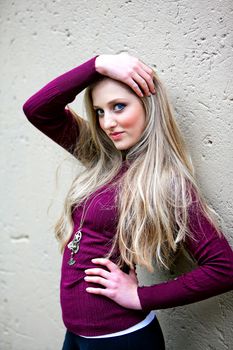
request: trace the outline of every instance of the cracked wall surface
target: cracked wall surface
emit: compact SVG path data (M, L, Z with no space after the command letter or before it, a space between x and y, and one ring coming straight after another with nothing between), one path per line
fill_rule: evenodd
M0 269L0 350L53 350L61 348L65 330L62 323L59 302L59 281L61 257L53 233L53 225L60 214L62 204L75 173L79 169L70 155L33 127L24 116L22 106L27 99L50 80L97 54L126 51L137 56L156 69L166 86L181 128L193 158L199 183L208 201L222 217L222 228L233 247L233 126L232 115L233 99L232 66L233 36L232 28L233 14L233 5L231 0L165 1L140 0L116 1L93 0L85 1L38 0L6 1L0 3L0 54L1 84L0 88L1 192L0 222L1 230ZM158 317L164 332L168 350L232 350L233 294L229 293L184 307L158 311ZM140 270L141 281L154 282L172 277L162 275L157 271L152 277ZM75 110L82 113L82 94L71 104ZM59 174L57 188L55 173L59 166ZM180 262L179 271L184 270L184 262Z

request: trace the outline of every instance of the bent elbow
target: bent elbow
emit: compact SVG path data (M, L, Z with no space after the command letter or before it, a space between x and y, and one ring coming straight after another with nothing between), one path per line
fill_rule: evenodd
M29 118L29 121L31 117L32 118L34 111L33 105L32 105L30 97L23 105L22 108L24 113L28 120Z

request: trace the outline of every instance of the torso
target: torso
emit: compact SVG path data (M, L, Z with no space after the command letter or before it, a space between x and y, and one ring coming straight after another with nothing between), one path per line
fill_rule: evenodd
M142 311L125 309L108 298L98 295L91 294L86 292L86 287L92 285L83 280L85 275L84 270L94 266L91 260L93 258L106 256L110 249L112 240L116 232L117 220L116 195L116 187L112 187L104 186L91 195L86 204L85 218L82 229L82 237L80 243L79 251L73 256L76 261L74 265L69 266L68 262L72 252L66 247L64 251L62 266L61 285L61 303L64 323L68 329L74 333L89 336L106 334L116 332L131 327L145 318L145 314ZM83 213L83 207L79 206L73 213L74 229L70 242L79 227L81 218Z

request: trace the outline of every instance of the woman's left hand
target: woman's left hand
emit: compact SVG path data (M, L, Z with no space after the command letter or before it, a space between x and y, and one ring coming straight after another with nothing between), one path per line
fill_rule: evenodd
M129 274L124 273L118 266L108 259L104 258L91 259L93 263L102 265L108 268L109 272L101 268L93 268L85 270L87 276L84 277L85 281L102 285L104 288L93 287L89 287L85 290L90 293L102 295L107 297L111 299L120 305L126 308L135 309L142 309L138 295L137 290L138 282L135 270L130 270Z

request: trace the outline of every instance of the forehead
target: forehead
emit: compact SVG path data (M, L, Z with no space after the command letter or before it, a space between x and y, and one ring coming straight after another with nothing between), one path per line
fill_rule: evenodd
M95 105L107 103L109 101L118 98L137 98L136 94L133 91L130 87L125 84L115 80L108 78L105 79L97 83L92 90L92 96L93 104Z

